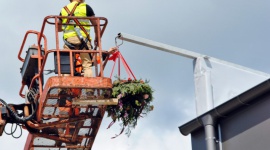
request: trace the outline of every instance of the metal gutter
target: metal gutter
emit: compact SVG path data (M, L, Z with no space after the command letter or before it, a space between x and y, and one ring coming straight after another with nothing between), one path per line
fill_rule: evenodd
M187 135L205 126L204 120L203 120L206 115L211 115L214 121L221 117L225 117L230 113L243 106L246 106L251 104L255 99L256 98L264 94L269 91L270 91L270 79L269 79L254 87L239 95L232 99L217 107L216 107L209 111L184 124L179 127L180 133L184 135Z

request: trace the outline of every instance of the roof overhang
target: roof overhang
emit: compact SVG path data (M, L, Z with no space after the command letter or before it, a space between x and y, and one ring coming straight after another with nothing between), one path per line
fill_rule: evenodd
M203 117L206 115L210 115L216 120L220 118L225 117L231 113L234 112L240 108L246 106L250 105L255 102L256 98L265 94L270 91L270 79L269 79L259 84L237 96L219 106L218 106L203 114L184 124L179 127L181 134L186 135L187 135L203 127L202 118Z

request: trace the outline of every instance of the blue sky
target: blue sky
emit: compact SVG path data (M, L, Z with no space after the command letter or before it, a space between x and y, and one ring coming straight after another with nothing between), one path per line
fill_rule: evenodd
M120 0L101 0L97 1L85 0L93 8L97 16L108 18L109 23L102 40L104 50L114 46L114 39L119 32L123 32L188 50L207 55L244 66L270 74L269 44L270 38L270 1L264 0L226 0L219 1L211 0L166 0L138 0L134 1ZM196 113L192 60L135 44L124 42L120 50L137 78L148 79L154 90L154 101L155 109L146 117L139 120L138 125L129 138L123 135L113 140L109 138L120 132L120 128L117 123L109 130L105 129L111 121L108 117L104 119L92 149L125 150L129 149L136 150L154 149L159 150L191 150L190 137L181 135L178 129L179 126L194 118ZM24 99L18 96L21 82L20 68L22 64L17 57L26 30L40 30L44 16L59 14L60 9L67 4L68 0L54 1L37 1L31 0L26 2L21 0L16 3L9 1L4 1L0 10L1 23L0 27L1 43L3 55L0 65L2 69L0 81L0 97L10 103L23 103ZM10 136L5 135L0 138L1 149L23 149L27 134L25 130L21 139L14 139ZM52 31L45 34L49 40L48 46L52 49L54 45ZM33 36L33 40L28 42L26 47L37 42ZM110 65L105 69L109 77L111 69Z

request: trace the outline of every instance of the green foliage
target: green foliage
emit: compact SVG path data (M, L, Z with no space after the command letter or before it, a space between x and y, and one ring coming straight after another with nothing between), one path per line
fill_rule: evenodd
M153 89L148 85L149 81L137 80L118 80L120 79L113 81L112 97L117 99L118 97L119 101L118 105L114 106L107 106L106 110L108 114L109 115L107 116L112 118L113 122L117 121L121 122L122 130L124 130L127 126L126 133L129 136L131 132L131 128L135 128L137 124L137 120L141 117L146 115L151 111L152 111L154 107L149 104L152 102L153 98L152 93L153 95Z

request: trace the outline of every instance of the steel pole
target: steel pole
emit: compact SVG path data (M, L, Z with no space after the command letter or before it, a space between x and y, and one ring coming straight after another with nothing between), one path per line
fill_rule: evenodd
M198 53L183 49L179 48L169 45L158 42L153 41L148 39L143 38L128 34L124 33L119 33L118 36L118 38L123 40L126 41L137 44L156 49L161 50L165 52L172 53L172 54L181 55L181 56L193 59L196 59L198 57L202 57L206 56Z

